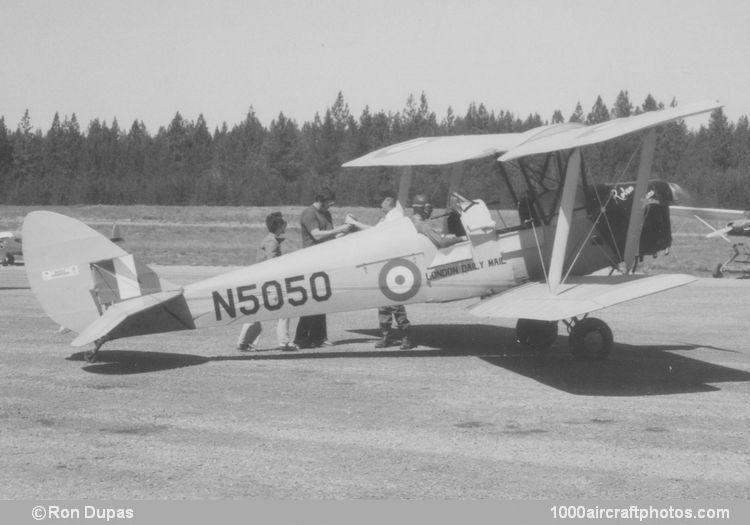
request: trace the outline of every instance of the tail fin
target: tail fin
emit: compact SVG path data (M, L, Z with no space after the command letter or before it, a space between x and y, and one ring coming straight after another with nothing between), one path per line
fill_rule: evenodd
M33 292L49 317L62 326L79 333L96 320L112 305L132 298L144 296L167 290L180 290L175 286L162 280L147 266L141 263L119 246L81 222L66 216L47 211L36 211L28 214L24 220L23 229L25 266L29 283ZM118 231L113 237L121 237Z

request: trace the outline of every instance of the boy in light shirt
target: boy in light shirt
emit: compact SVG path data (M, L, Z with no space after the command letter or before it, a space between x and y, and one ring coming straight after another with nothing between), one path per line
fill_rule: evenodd
M281 212L273 212L266 217L266 225L269 232L262 241L257 253L256 262L264 261L281 255L281 244L284 240L284 235L287 224L283 217ZM243 324L236 349L243 352L259 351L258 344L262 328L260 322ZM289 334L290 319L286 318L278 319L276 331L278 346L282 351L295 351L299 348L292 343Z

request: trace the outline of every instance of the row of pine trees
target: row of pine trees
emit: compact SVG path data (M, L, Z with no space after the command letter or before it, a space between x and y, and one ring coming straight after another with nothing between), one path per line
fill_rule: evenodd
M267 127L260 122L251 108L242 122L231 127L226 124L210 132L202 115L195 121L185 120L178 112L169 124L152 135L138 119L126 130L115 120L111 124L95 119L83 130L75 115L62 119L56 114L48 131L33 128L28 110L14 131L0 116L0 203L9 204L46 205L99 204L208 205L289 205L309 203L319 186L335 188L340 205L375 206L385 193L393 192L397 184L393 169L345 170L340 164L380 147L419 136L519 132L545 124L576 122L591 124L665 107L650 95L639 105L630 101L627 91L620 91L610 109L599 96L588 113L579 102L569 116L558 110L546 121L536 113L523 119L506 110L495 111L473 102L462 115L450 109L440 118L430 109L426 95L408 97L405 107L397 112L363 110L356 118L340 92L332 106L301 125L281 113ZM681 123L670 125L659 139L653 176L681 183L693 193L695 205L750 208L750 129L746 115L731 123L720 108L711 114L708 125L693 131ZM463 193L501 202L505 199L493 160L467 163ZM624 168L629 154L616 147L596 147L589 165L605 173ZM445 198L450 167L417 173L417 184L439 202Z

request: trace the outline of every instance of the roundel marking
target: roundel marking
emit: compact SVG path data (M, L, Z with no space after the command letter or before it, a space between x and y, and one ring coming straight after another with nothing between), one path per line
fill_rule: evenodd
M384 265L379 274L379 286L382 293L389 299L395 301L405 301L416 295L420 288L422 279L419 268L413 263L405 259L399 258L390 261Z

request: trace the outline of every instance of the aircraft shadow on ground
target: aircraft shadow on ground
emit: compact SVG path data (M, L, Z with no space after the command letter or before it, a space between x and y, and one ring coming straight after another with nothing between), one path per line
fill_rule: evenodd
M515 329L488 325L423 325L414 328L414 337L420 344L440 349L444 355L474 355L488 363L522 375L546 385L575 395L620 396L656 395L703 392L718 390L714 383L744 381L750 381L750 373L686 357L670 351L696 350L700 346L688 344L636 346L616 342L608 360L583 363L575 360L568 350L568 337L561 332L554 346L546 352L534 352L525 349L515 342Z
M93 373L109 375L126 375L160 371L198 365L211 361L211 357L206 357L180 353L134 351L130 350L108 350L99 352L96 362L85 365L82 370ZM77 352L66 359L73 361L85 361L85 352Z
M686 357L670 351L695 350L701 346L688 344L635 346L617 342L608 360L593 362L578 362L569 354L567 336L561 333L553 347L545 352L532 352L524 349L515 342L515 330L511 328L474 324L418 325L411 329L417 348L401 351L398 346L368 350L346 349L346 345L375 343L381 334L375 329L356 329L349 332L364 336L337 341L335 346L299 352L274 351L206 357L186 354L121 350L101 350L98 361L83 367L87 372L103 374L136 374L199 365L212 361L248 361L362 358L405 358L475 356L490 364L524 376L556 389L577 395L608 396L632 396L706 392L718 390L714 383L750 381L750 373ZM84 361L84 352L71 355L68 359Z

